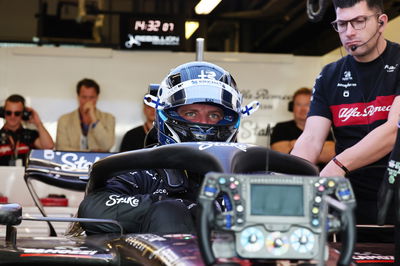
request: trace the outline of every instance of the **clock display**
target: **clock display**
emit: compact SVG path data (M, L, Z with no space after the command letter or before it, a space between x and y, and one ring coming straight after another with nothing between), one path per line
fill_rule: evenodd
M120 45L122 49L147 49L152 50L156 49L161 50L178 50L181 46L184 29L184 24L183 19L159 16L121 16L120 21Z
M159 31L166 32L173 32L175 27L175 23L173 22L163 22L160 20L135 20L133 25L134 31L159 32Z

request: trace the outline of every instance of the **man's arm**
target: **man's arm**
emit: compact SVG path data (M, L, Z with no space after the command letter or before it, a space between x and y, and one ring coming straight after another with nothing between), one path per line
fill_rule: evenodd
M73 147L70 140L69 139L67 128L68 126L73 127L73 125L69 125L69 121L66 116L63 116L58 120L57 124L56 143L56 150L60 150L69 151L80 150L78 149Z
M400 96L397 96L394 100L392 105L386 122L373 130L356 144L336 156L337 160L341 162L349 171L357 169L379 160L390 152L393 148L396 136L397 128L397 124L399 120L400 108ZM333 162L331 161L321 172L322 176L344 175L344 171Z
M325 142L323 145L323 147L321 153L318 158L318 163L328 163L335 155L335 142L330 140L329 141L325 141Z
M291 154L305 159L315 164L317 163L323 147L331 126L331 120L321 116L312 116L307 118L305 128L303 132L296 142L292 151Z
M294 145L296 141L297 140L290 140L292 141L287 140L284 140L276 142L271 145L271 149L277 151L284 153L288 153L292 150Z
M107 152L111 149L114 144L115 138L115 117L110 114L104 113L102 117L98 121L95 125L92 124L88 134L89 142L89 149L92 151L98 151Z
M39 136L33 143L35 148L44 149L53 149L54 147L54 143L51 136L50 135L44 126L37 112L32 108L26 107L26 109L32 113L31 117L29 122L33 123L36 126Z

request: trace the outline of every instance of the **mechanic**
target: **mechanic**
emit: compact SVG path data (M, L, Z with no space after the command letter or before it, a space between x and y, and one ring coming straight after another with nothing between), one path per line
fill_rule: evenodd
M86 195L79 208L78 217L114 219L121 223L126 233L194 233L195 229L193 220L195 215L197 194L202 182L202 177L179 170L160 169L162 170L153 170L134 171L114 177L110 180L105 188ZM236 87L235 81L228 72L216 65L204 62L191 62L177 67L163 80L158 91L158 97L153 97L163 103L164 107L156 111L156 121L154 127L157 132L159 145L183 142L206 141L235 142L240 120L242 96ZM116 226L107 224L81 223L87 234L120 232Z
M27 156L31 148L44 149L51 149L54 147L54 143L50 135L44 126L37 112L33 108L25 106L25 99L21 95L13 94L6 99L4 107L0 107L0 117L4 117L5 121L4 125L0 130L0 165L6 165L13 166L21 164L21 165L25 165ZM23 121L27 122L34 125L37 129L32 129L24 128ZM20 159L23 161L19 163Z
M338 32L343 46L349 54L336 62L326 65L316 80L310 109L304 131L297 141L291 153L315 163L332 124L336 142L336 155L321 172L321 176L345 176L350 178L357 200L356 218L358 224L375 224L377 212L377 192L381 184L388 161L389 155L394 146L400 110L400 48L399 44L386 40L383 35L388 22L388 16L383 13L383 0L333 0L336 13L336 20L332 22L334 29ZM364 239L376 242L379 239ZM394 210L388 212L394 214Z

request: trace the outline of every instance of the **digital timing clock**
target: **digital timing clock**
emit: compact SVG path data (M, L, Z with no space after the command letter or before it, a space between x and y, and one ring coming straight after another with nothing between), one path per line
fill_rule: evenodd
M162 50L176 50L180 48L183 39L184 25L183 19L159 16L147 17L149 16L121 16L120 21L120 45L122 49L132 49L155 50L153 49Z

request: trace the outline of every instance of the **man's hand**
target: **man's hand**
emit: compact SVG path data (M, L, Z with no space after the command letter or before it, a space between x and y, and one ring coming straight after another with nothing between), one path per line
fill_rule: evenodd
M29 112L31 112L30 118L29 118L28 122L33 124L38 128L42 123L40 118L38 114L33 108L29 107L25 107L25 110Z
M84 120L84 123L89 124L95 123L98 120L96 116L95 109L96 109L95 102L93 101L89 101L84 104L82 109L83 113L82 115Z

